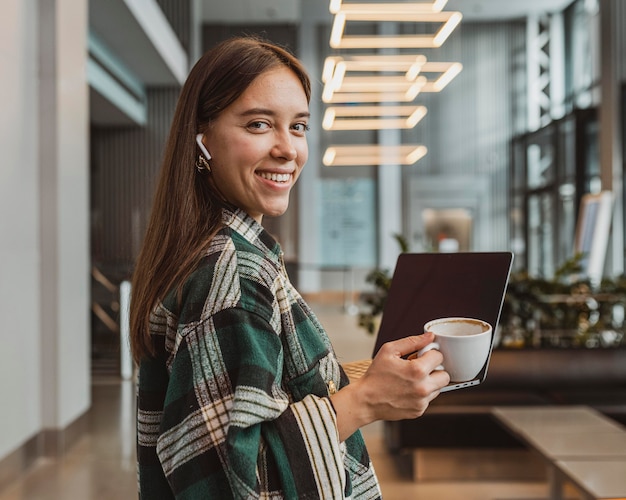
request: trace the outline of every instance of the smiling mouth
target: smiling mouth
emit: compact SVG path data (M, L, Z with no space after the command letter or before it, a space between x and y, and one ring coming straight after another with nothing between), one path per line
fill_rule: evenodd
M260 172L256 174L265 179L270 180L274 182L283 183L289 182L293 174L289 174L283 173L283 174L264 172Z

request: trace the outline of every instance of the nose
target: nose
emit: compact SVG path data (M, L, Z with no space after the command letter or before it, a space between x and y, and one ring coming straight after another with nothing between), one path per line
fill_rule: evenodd
M276 140L275 144L272 149L272 155L276 157L291 161L295 160L297 156L297 151L292 141L291 133L287 132L281 132L276 135Z

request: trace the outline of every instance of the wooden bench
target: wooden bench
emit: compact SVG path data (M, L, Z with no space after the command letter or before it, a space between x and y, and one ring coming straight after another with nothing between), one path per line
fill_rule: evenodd
M492 355L486 381L479 386L443 393L432 402L427 411L422 417L412 420L385 422L385 441L389 450L395 452L409 452L416 449L426 450L457 449L523 449L523 444L510 433L506 432L495 419L492 412L492 407L545 406L588 406L626 426L626 347L606 349L495 349Z
M595 410L586 406L548 406L526 407L494 407L492 412L496 420L527 446L538 453L547 465L551 500L559 500L563 498L563 489L565 482L569 482L577 488L586 499L626 499L626 428Z

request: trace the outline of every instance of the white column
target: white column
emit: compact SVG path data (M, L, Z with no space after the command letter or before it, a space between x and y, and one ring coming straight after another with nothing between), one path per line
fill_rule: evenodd
M526 43L527 47L526 54L527 61L526 65L527 71L527 130L532 131L537 130L541 124L541 108L539 98L541 93L540 84L540 64L538 60L540 50L538 46L539 40L539 21L536 15L532 15L527 18L526 33Z
M378 247L379 267L393 271L400 249L393 235L402 234L403 227L402 212L402 167L398 165L385 165L378 167L377 178L378 210ZM378 131L378 141L381 146L400 146L402 141L400 129L387 129ZM397 23L380 23L381 35L397 35ZM382 53L396 53L391 49L387 50L383 49Z
M40 357L39 333L40 329L39 270L40 255L39 246L39 199L37 157L38 118L37 109L37 0L3 0L0 9L0 93L3 97L2 117L0 121L0 149L2 156L0 168L0 253L2 260L0 267L0 315L2 322L0 333L0 392L2 399L0 442L0 460L12 452L38 432L41 418Z
M41 340L42 428L47 429L63 429L87 411L90 405L90 341L89 174L89 110L86 66L88 22L87 1L70 0L40 1L40 44L39 137L41 288Z
M393 271L400 249L394 237L395 234L402 234L402 167L398 165L386 165L378 167L377 185L378 203L378 233L379 267ZM384 130L379 133L379 144L386 146L400 144L400 132L396 130Z
M120 304L120 368L120 373L123 380L129 380L133 377L134 365L130 345L130 312L131 282L126 280L121 283L119 288Z
M189 70L193 66L202 55L202 37L203 15L203 4L202 0L190 0L191 21L191 46L189 52Z
M565 38L564 17L562 12L557 12L550 15L550 43L549 47L550 59L549 63L550 71L550 90L549 90L552 119L559 119L563 117L565 113Z
M298 180L298 251L300 268L298 274L298 290L303 293L314 293L319 291L321 287L321 272L313 266L320 263L321 259L319 243L321 237L319 207L320 193L320 171L322 162L321 139L320 125L322 120L320 106L322 89L320 84L321 72L319 67L316 32L317 26L311 19L317 17L314 2L302 1L301 6L303 19L308 19L308 23L304 21L299 30L299 57L309 73L312 84L312 94L310 107L312 128L308 133L309 158Z
M624 272L623 189L623 162L620 120L622 107L620 76L622 67L621 59L622 55L618 50L622 26L620 17L624 15L624 9L617 4L623 0L601 0L600 6L601 80L601 99L599 111L599 142L602 189L611 190L614 196L614 207L612 225L611 240L609 244L610 251L607 256L606 273L612 278Z

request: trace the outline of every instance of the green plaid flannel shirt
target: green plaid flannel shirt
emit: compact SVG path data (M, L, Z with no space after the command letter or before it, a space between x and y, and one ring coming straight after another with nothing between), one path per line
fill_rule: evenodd
M224 210L224 228L214 237L205 258L183 287L180 303L172 292L151 316L151 332L157 355L141 362L138 387L137 438L140 499L145 500L178 498L183 499L377 499L382 495L360 431L340 443L334 413L329 400L329 386L343 387L348 381L338 363L327 336L319 321L286 277L280 246L257 222L239 210Z

